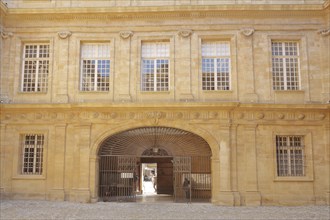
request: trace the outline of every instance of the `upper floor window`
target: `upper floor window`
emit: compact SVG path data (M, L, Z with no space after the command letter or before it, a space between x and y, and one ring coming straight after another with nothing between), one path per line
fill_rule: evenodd
M203 42L202 45L202 90L230 90L230 68L231 64L230 53L230 43L221 41L212 41L208 42Z
M272 63L273 85L273 90L299 90L300 84L299 77L300 73L299 68L299 50L298 43L293 41L281 42L283 41L273 41L271 45L272 45Z
M34 43L24 44L23 59L22 77L22 81L21 92L47 92L48 86L49 62L50 62L49 53L49 43L39 43L41 44Z
M38 134L27 134L22 136L22 174L32 174L41 175L43 170L43 157L44 139L44 135Z
M149 42L142 44L142 59L141 64L142 62L141 71L141 91L169 91L169 69L170 47L169 42Z
M107 43L86 43L82 44L81 51L81 87L80 85L81 91L109 91L110 73L110 45Z
M277 176L305 176L304 167L304 141L303 136L276 136L276 148L277 170Z

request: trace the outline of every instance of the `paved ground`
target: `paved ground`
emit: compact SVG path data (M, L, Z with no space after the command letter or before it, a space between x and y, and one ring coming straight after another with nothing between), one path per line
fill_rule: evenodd
M158 219L204 219L264 219L307 220L311 219L320 220L330 220L330 206L309 206L287 207L261 206L263 207L231 207L217 206L205 203L191 203L193 204L165 202L167 203L118 203L100 202L93 204L87 204L68 202L36 201L30 200L2 200L0 204L0 220L19 219L31 219L35 220L40 219L44 220L53 219L79 220L114 219Z

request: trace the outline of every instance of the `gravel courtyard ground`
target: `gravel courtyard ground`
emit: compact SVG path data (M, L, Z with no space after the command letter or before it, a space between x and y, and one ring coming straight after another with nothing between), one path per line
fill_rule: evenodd
M251 207L231 207L217 206L205 203L194 203L190 204L182 203L173 203L169 202L163 203L118 203L100 202L92 204L88 204L68 202L38 201L29 200L1 200L0 220L23 219L41 219L45 220L52 219L58 219L77 220L84 219L88 220L101 219L170 219L236 219L265 219L306 220L310 219L325 220L330 220L330 206L305 206L287 207L273 206Z

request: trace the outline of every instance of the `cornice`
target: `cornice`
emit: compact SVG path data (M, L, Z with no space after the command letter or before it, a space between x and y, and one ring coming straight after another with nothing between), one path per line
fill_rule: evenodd
M0 13L1 11L0 15L4 15L2 14L6 15L8 11L8 8L6 4L2 1L0 1Z
M7 14L11 16L24 16L24 18L32 20L37 19L79 19L83 18L94 19L102 19L106 18L110 19L119 18L141 18L164 17L195 17L218 16L235 16L238 12L237 16L252 15L258 14L267 16L269 13L273 13L281 15L296 15L316 14L323 10L325 6L321 4L313 4L311 5L211 5L213 6L207 5L175 6L152 6L148 7L144 6L115 7L93 8L40 8L36 9L30 8L9 8Z

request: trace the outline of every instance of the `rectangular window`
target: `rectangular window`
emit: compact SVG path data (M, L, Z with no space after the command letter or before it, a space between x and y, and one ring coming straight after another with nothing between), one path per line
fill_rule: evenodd
M41 175L43 170L43 157L44 139L44 135L38 134L27 134L22 136L22 174L26 174Z
M50 61L49 54L49 44L25 44L24 47L23 56L22 85L21 92L47 92L48 86L49 62Z
M82 44L81 51L81 91L109 91L110 73L110 45L106 43L100 43L94 44L90 43Z
M159 42L155 43L142 43L142 52L141 83L141 91L169 91L169 70L170 46L168 42Z
M304 143L303 136L276 136L276 146L277 168L277 176L305 176L304 169Z
M271 45L272 49L272 63L273 85L273 90L299 90L300 88L299 77L300 73L299 68L299 50L298 43L293 41L283 42L273 41Z
M231 64L230 53L230 43L228 42L217 41L207 42L202 43L202 90L230 90L230 68Z

